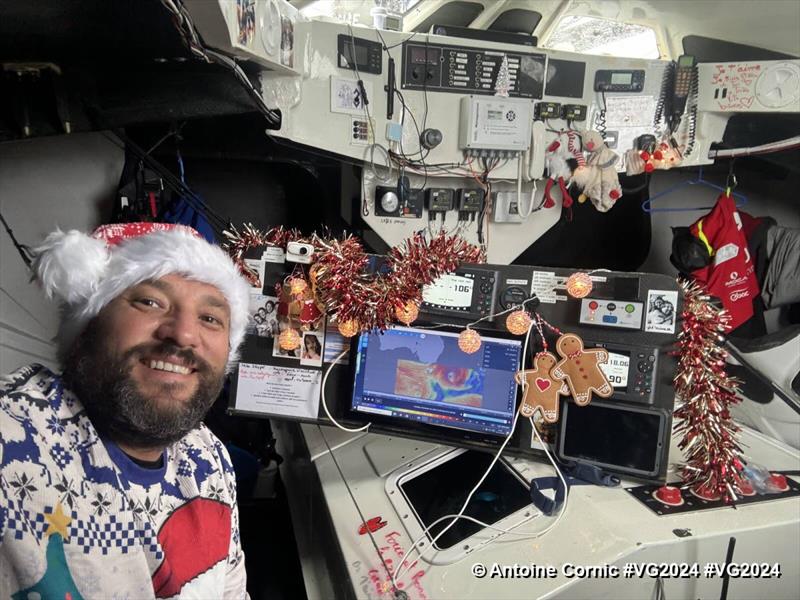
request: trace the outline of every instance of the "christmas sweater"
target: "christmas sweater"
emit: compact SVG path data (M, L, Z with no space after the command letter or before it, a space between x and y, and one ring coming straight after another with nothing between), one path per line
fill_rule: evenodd
M158 598L246 598L244 560L240 545L235 479L229 456L219 440L202 424L163 452L162 467L153 470L137 465L112 442L99 436L75 394L65 388L60 377L40 365L31 365L0 379L0 598L77 600L83 598L123 599Z

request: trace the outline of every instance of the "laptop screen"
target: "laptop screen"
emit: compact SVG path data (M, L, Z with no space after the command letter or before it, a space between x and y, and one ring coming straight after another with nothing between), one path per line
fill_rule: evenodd
M458 347L458 334L454 333L405 327L397 327L383 332L362 333L358 340L355 370L355 382L351 408L359 412L500 436L510 433L515 408L517 387L514 377L519 367L522 343L518 340L482 336L482 345L474 354L466 354Z

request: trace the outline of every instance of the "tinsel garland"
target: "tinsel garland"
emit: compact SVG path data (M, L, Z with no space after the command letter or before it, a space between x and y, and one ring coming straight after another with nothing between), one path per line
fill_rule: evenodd
M400 245L391 249L378 273L366 273L369 260L360 241L351 236L340 239L313 234L304 238L297 230L275 228L263 233L248 223L241 233L234 228L224 233L229 240L224 246L233 259L253 283L258 282L257 276L244 265L244 255L248 249L259 246L285 247L288 242L299 241L312 245L315 249L308 275L315 297L323 307L328 317L340 322L355 321L362 332L374 329L386 330L396 319L395 311L410 302L419 305L422 300L422 288L443 275L455 271L460 263L477 263L486 261L483 250L458 237L442 233L429 241L422 235L417 233Z
M222 231L228 241L221 245L231 257L242 273L252 285L260 285L258 274L247 266L244 260L245 254L250 248L265 247L279 247L285 249L289 242L302 240L302 234L296 229L287 230L282 227L272 228L266 232L262 232L248 223L243 226L243 232L239 232L236 227L231 225L231 230Z
M681 435L679 446L684 452L686 461L681 470L682 484L697 493L720 497L727 503L736 502L741 482L742 451L737 441L738 427L731 418L728 406L740 402L735 393L740 382L726 374L725 361L728 354L721 345L730 317L726 311L713 305L707 292L693 282L680 281L685 300L682 315L682 328L678 341L678 366L674 384L677 396L682 403L674 414L676 423L675 432Z

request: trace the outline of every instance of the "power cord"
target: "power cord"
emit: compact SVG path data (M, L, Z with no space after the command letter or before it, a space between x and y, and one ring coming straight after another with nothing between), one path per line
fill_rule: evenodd
M602 102L603 104L601 109L595 117L595 128L601 135L604 141L606 137L606 128L607 130L606 121L607 104L606 99L605 92L603 89L601 92Z
M358 433L366 430L370 427L371 423L369 423L357 429L348 428L340 424L332 415L328 407L326 397L326 385L328 377L333 367L340 361L342 357L350 351L347 348L341 352L328 367L323 377L321 385L321 401L325 412L330 421L339 429L351 433Z
M32 268L32 263L34 256L32 249L27 245L19 243L12 230L3 216L0 212L0 219L14 246L17 250L26 266L30 269Z
M519 411L516 410L510 431L495 455L494 458L485 472L478 482L469 493L462 507L456 517L441 531L434 538L431 542L431 546L435 545L436 541L450 529L457 522L457 518L462 516L473 496L488 476L491 470L499 459L503 451L513 435L515 431L519 416ZM527 331L523 348L523 352L521 365L524 370L525 362L528 344L531 333L534 325L532 321ZM395 572L395 580L399 578L399 573L409 554L416 549L416 543L403 555Z
M554 520L543 529L536 532L518 532L504 529L484 523L463 513L472 495L481 485L493 466L502 451L502 448L484 475L468 497L467 501L458 514L441 517L424 529L422 534L413 542L409 550L405 553L393 575L393 581L399 581L403 575L415 565L416 561L406 565L408 555L415 550L422 556L422 550L417 550L421 541L428 536L431 529L448 518L453 519L449 526L443 530L430 542L430 546L434 547L437 540L459 519L465 519L505 534L516 535L526 539L535 539L545 535L555 528L566 512L568 499L568 486L561 470L547 448L536 428L532 417L529 418L535 436L542 447L547 457L564 487L564 500ZM439 564L445 565L454 564L464 557L452 561ZM541 415L541 407L537 407L536 411ZM496 540L492 540L482 547L484 548ZM539 513L530 519L539 517L542 513Z

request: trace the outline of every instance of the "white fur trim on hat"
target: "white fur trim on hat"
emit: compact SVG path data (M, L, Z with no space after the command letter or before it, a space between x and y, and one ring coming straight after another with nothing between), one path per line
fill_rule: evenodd
M59 356L64 361L76 338L83 332L88 323L109 303L127 289L148 280L156 280L171 274L179 274L193 280L209 284L218 288L229 304L231 321L230 325L227 373L234 369L238 358L238 350L244 338L248 317L248 308L250 287L228 255L220 248L195 235L187 228L177 228L172 230L158 231L123 241L109 249L104 241L98 240L77 231L51 233L37 250L34 267L48 297L54 297L62 303L61 323L57 337Z
M46 237L42 244L34 250L36 257L33 265L47 297L66 304L75 304L86 301L94 292L107 267L109 256L107 245L104 241L90 237L77 230L66 232L57 229Z

